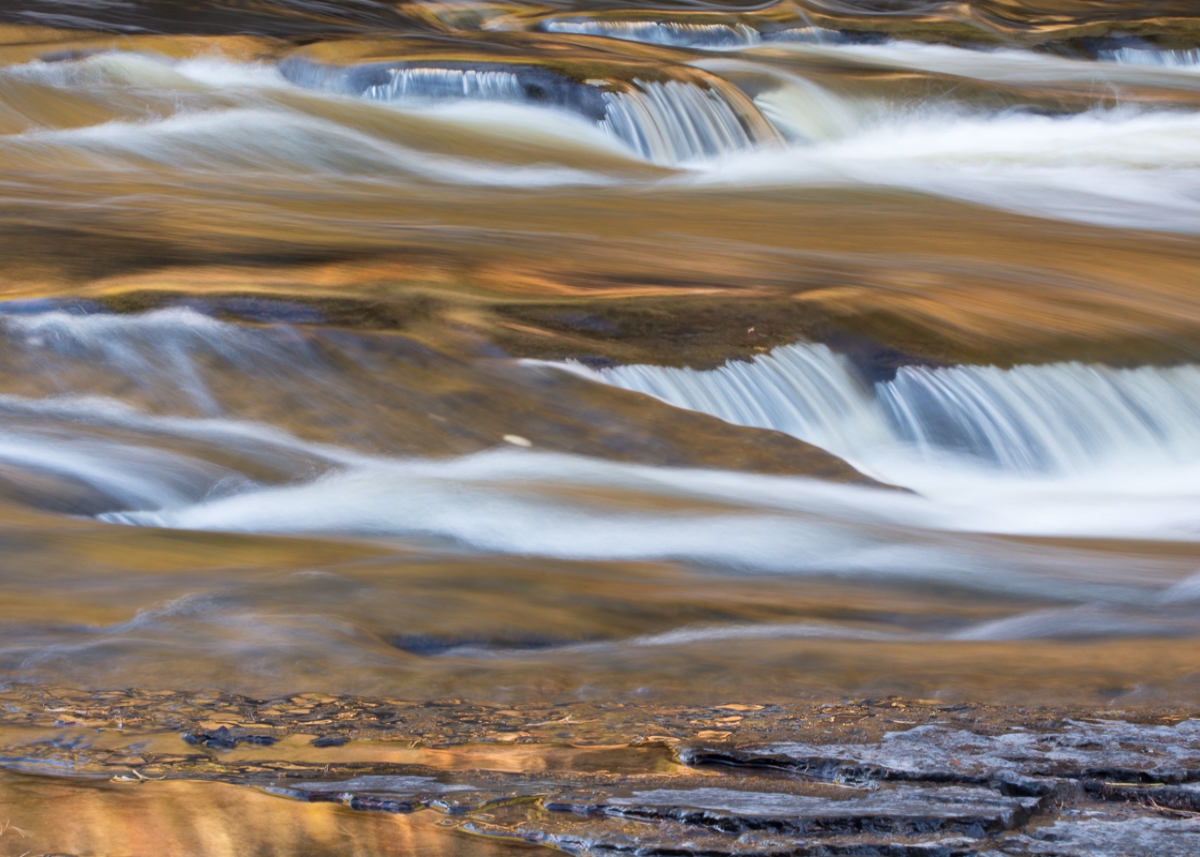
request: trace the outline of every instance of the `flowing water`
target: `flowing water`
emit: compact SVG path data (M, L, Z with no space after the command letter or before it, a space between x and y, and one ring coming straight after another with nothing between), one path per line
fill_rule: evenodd
M949 703L1188 707L1200 700L1200 27L1194 4L1042 0L948 4L810 0L759 5L281 0L8 0L0 10L0 685L11 711L59 711L37 694L172 693L265 701L308 692L341 699L468 700L483 706L756 706L897 695ZM184 830L168 818L184 802L228 816L234 775L203 773L130 805L116 786L73 792L35 746L77 752L41 725L0 758L14 806L33 816L40 800L163 827L136 847L229 854L233 838L260 853L335 853L342 822L319 806L292 816L259 790L253 798L293 839L248 827ZM357 828L353 853L507 852L490 830L502 813L449 844L434 822ZM120 837L91 841L82 821L40 848L126 854ZM351 779L345 793L443 794L468 784L412 778L383 789ZM719 789L691 807L744 812ZM577 854L587 848L560 831L544 841ZM790 795L772 811L791 813L818 797ZM672 806L657 781L638 794Z

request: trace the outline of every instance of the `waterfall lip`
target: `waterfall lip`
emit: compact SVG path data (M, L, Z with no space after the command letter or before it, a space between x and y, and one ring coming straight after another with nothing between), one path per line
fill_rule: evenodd
M767 20L756 22L717 20L679 20L660 16L603 18L556 15L540 19L535 26L536 31L554 34L577 35L655 45L661 47L714 52L746 50L775 43L850 44L877 44L888 40L886 35L861 31L825 28L801 22L779 22Z
M1194 38L1181 41L1179 36L1169 37L1142 36L1131 34L1110 33L1102 36L1088 36L1075 40L1074 46L1077 52L1089 59L1102 62L1174 66L1184 66L1200 63L1200 43Z
M779 135L764 117L761 123L751 121L758 110L746 99L746 104L737 104L742 93L726 85L701 86L677 81L645 81L635 78L629 90L602 93L606 104L605 117L599 122L602 128L651 162L683 164L750 150L765 142L775 142Z
M928 494L949 471L988 486L997 498L1011 495L1025 479L1039 486L1042 499L1053 503L1059 485L1096 485L1149 465L1157 478L1123 485L1119 493L1130 498L1191 496L1170 466L1200 466L1200 433L1192 427L1200 418L1200 366L1123 369L1064 363L1008 368L965 366L900 366L890 379L866 379L847 358L822 345L783 346L748 363L728 363L713 370L701 371L634 364L594 369L573 361L532 361L603 383L646 394L678 407L707 413L731 423L782 431L843 458L869 475Z
M341 65L334 65L294 56L283 59L278 65L281 75L296 85L312 89L322 89L356 97L364 97L374 88L379 88L378 100L387 100L385 90L399 74L425 71L467 74L494 74L509 77L514 85L511 93L506 93L514 100L524 97L528 102L568 110L599 122L605 116L605 108L599 87L581 82L545 66L504 62L441 59L373 61ZM409 97L420 98L420 94L415 92Z
M739 50L759 43L763 40L759 30L742 23L673 21L668 19L601 19L581 17L553 17L539 21L535 29L547 33L591 36L665 46L706 50Z
M1165 49L1149 47L1126 47L1099 53L1097 57L1099 61L1132 66L1200 71L1200 48L1180 49Z

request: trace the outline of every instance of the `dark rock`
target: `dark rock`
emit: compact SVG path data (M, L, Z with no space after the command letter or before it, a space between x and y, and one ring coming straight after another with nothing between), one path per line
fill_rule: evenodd
M345 745L349 739L342 736L332 735L325 735L314 738L310 743L312 746L320 748L327 747L336 747Z
M213 749L227 750L232 749L242 743L264 746L273 745L278 740L274 736L258 733L249 733L245 730L240 728L231 729L223 726L213 730L202 732L186 733L181 736L186 743L200 745Z

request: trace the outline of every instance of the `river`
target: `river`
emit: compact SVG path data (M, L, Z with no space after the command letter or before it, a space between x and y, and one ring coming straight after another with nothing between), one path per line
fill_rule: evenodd
M707 769L688 752L763 745L831 706L909 705L938 721L964 705L1001 731L1032 712L1186 727L1200 683L1200 21L1192 4L1041 0L944 4L817 0L759 5L278 0L10 0L0 11L0 689L9 701L0 754L19 829L55 826L32 807L53 800L114 819L69 825L37 845L0 832L0 849L126 855L113 831L161 816L159 853L226 854L234 838L275 853L337 853L339 824L357 825L355 852L505 853L513 836L585 855L620 851L614 832L528 834L533 816L474 815L449 832L427 813L403 816L403 834L319 807L293 818L287 798L321 802L328 789L290 790L221 755L259 733L213 738L220 723L292 739L340 716L294 700L314 694L342 712L451 700L435 725L340 735L367 748L342 773L410 779L343 790L433 807L456 789L557 806L545 790L461 773L529 768L393 757L388 746L597 745L671 749L653 764L617 754L587 770L684 779ZM225 790L262 804L263 828L232 820L191 851L171 807L232 819ZM114 693L151 701L144 741L113 762ZM692 836L655 779L655 829L620 833L649 853ZM119 769L172 781L134 807L93 786ZM1110 822L1160 840L1155 853L1194 853L1191 836L1133 816ZM961 848L917 825L862 848ZM1009 830L1005 854L1045 853L1023 822L983 828ZM690 844L696 853L775 853L745 838ZM757 812L695 792L686 807L749 818ZM224 768L201 775L174 733L187 734ZM537 732L540 723L609 723L603 736ZM640 818L616 792L586 812ZM1053 840L1101 854L1086 824ZM766 712L762 735L738 737L745 711ZM460 730L513 711L509 732ZM554 788L582 788L581 768L565 763ZM293 748L270 759L322 766ZM616 726L597 711L642 712ZM46 721L45 711L107 711Z

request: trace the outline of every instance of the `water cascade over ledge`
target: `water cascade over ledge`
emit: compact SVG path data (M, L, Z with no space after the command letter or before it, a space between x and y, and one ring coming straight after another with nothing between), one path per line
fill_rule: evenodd
M709 49L742 48L762 43L762 38L758 31L745 25L679 23L668 21L621 21L552 19L542 23L542 29L550 33L562 33L599 36L610 38L670 46Z
M548 107L580 115L643 158L658 164L673 165L749 150L761 144L780 142L781 136L748 97L720 79L680 80L578 81L548 69L516 66L472 67L438 66L426 67L397 64L368 64L339 69L295 59L284 62L280 70L288 79L305 86L332 90L378 102L427 104L440 100L468 100Z
M1200 460L1200 366L1123 369L1073 363L1003 368L966 366L938 368L904 365L892 379L867 384L848 360L821 344L785 346L749 362L732 362L712 371L634 365L594 370L574 362L565 368L602 382L651 395L673 405L710 414L735 424L779 430L854 460L880 460L879 449L906 453L927 461L976 463L1013 475L1068 475L1129 462L1155 462L1166 467Z
M745 24L700 23L650 20L600 20L553 18L541 23L540 27L544 32L585 35L674 47L702 50L739 50L775 41L803 43L838 43L848 40L842 32L813 26L774 28L764 33Z

